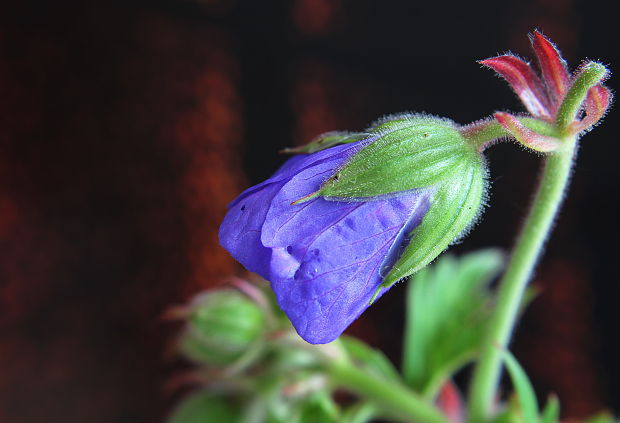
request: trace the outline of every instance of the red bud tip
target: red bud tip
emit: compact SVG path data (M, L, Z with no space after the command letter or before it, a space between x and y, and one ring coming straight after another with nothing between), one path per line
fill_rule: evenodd
M599 84L589 89L585 102L585 117L580 121L575 123L576 132L578 132L589 128L596 124L605 114L611 102L612 95L608 89L602 85Z
M437 400L437 405L444 413L450 422L459 422L463 421L464 413L464 407L462 398L455 384L449 379L441 388Z
M538 31L534 31L533 35L530 38L531 43L539 62L543 78L547 87L548 93L552 101L553 112L555 112L567 91L570 83L570 76L567 70L565 62L562 58L554 44L552 43Z
M506 55L487 59L480 61L481 64L494 70L506 80L528 110L533 116L551 119L552 115L548 99L545 93L544 85L529 64L515 56L511 55Z

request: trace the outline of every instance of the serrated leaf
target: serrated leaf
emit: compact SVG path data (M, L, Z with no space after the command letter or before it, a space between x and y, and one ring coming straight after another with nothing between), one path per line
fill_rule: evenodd
M539 414L538 404L534 390L530 381L526 373L512 354L508 351L502 351L503 358L508 372L512 381L517 396L517 400L525 423L535 423L539 421Z
M403 371L406 382L413 388L432 397L453 372L475 357L476 352L483 341L485 322L488 311L486 304L492 299L487 287L502 266L502 255L496 250L484 250L456 259L449 255L442 257L436 264L417 273L409 283L407 295L407 315L404 342Z

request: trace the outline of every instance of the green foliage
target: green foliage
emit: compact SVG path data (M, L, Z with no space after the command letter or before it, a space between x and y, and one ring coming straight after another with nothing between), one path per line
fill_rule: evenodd
M333 423L337 422L339 417L339 409L333 401L329 392L324 391L320 391L307 395L304 394L291 396L283 393L287 389L273 389L269 395L259 395L254 401L252 405L246 408L244 415L243 423L263 422L268 423L314 423L318 422Z
M334 422L339 421L339 409L333 401L328 392L320 392L306 399L301 404L299 408L299 423Z
M496 250L486 250L466 255L459 259L449 256L442 257L434 266L422 270L410 281L407 296L407 315L404 341L403 370L405 381L417 391L433 397L439 388L454 372L474 358L480 347L484 335L486 319L489 313L488 303L491 300L488 285L491 280L502 268L502 255Z
M339 423L363 423L370 422L374 418L377 413L377 405L369 402L360 402L346 409L342 414L340 418Z
M612 415L606 412L603 412L587 419L582 423L619 423L619 420L616 419L612 417Z
M538 403L534 389L525 371L512 354L508 351L502 351L502 356L515 391L513 396L507 405L494 419L492 423L554 423L558 422L560 409L559 402L556 396L550 396L544 409L540 413Z
M503 351L503 356L507 370L511 378L516 394L517 401L519 408L519 414L523 423L535 423L540 421L538 409L538 404L535 392L529 379L523 369L511 353L507 351Z
M560 407L558 398L554 395L552 395L548 398L548 402L542 412L541 419L541 423L556 423L559 419Z
M241 413L234 403L224 397L215 395L211 392L207 391L200 391L192 394L184 399L173 411L166 423L205 423L216 422L241 423Z
M340 339L341 343L349 357L355 364L376 375L388 379L400 382L401 376L386 356L380 351L369 346L361 341L351 337L343 336Z
M410 283L407 293L407 314L402 376L382 352L355 338L343 336L336 342L325 345L309 345L299 338L288 321L278 310L271 292L257 287L253 299L237 291L226 289L202 295L181 310L187 326L199 334L190 336L184 333L180 352L199 366L193 374L205 377L200 390L182 400L168 418L167 423L368 423L376 420L400 422L411 421L449 423L449 405L436 400L438 391L463 366L476 357L481 345L493 296L488 285L502 267L502 255L496 250L484 250L457 258L445 256L434 265L419 272ZM496 414L489 423L558 423L559 402L553 395L540 412L533 389L523 369L508 351L501 354L515 391L508 402L495 404ZM232 363L227 359L213 360L213 343L203 343L202 336L221 340L223 357L238 357ZM602 414L582 423L618 423L610 415ZM343 390L349 394L339 398L335 393ZM241 323L235 319L248 319ZM336 399L345 398L344 403Z

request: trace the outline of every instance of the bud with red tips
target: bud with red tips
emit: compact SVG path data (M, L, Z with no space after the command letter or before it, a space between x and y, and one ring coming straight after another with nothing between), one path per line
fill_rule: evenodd
M486 198L486 163L480 151L460 131L460 126L449 120L421 114L401 114L384 118L361 133L326 133L306 147L294 150L311 153L292 157L270 179L245 191L232 203L219 231L220 243L250 271L254 271L270 281L278 303L302 338L313 344L332 342L373 302L397 282L411 275L428 264L471 227L479 215Z
M531 115L528 119L501 112L495 113L495 120L520 143L534 150L542 152L553 152L563 147L562 139L575 136L592 128L605 114L611 103L611 93L601 82L610 74L602 64L590 61L586 62L571 76L568 71L564 60L555 46L539 32L535 31L529 38L537 58L542 75L541 79L528 63L514 55L509 54L482 60L480 63L494 70L507 81ZM478 123L479 126L491 123L487 121ZM538 127L544 128L546 133L539 132ZM470 128L470 131L480 130Z

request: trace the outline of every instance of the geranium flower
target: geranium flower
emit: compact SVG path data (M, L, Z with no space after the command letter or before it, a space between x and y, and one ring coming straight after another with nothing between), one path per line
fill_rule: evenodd
M477 215L484 196L484 163L479 153L462 137L453 123L447 120L418 115L403 115L383 119L365 133L341 136L339 141L345 143L307 155L295 156L288 161L268 180L243 192L230 206L219 233L221 244L248 269L270 281L279 305L302 338L311 343L326 343L334 340L377 298L390 286L430 262L470 225ZM330 133L330 145L337 144Z

